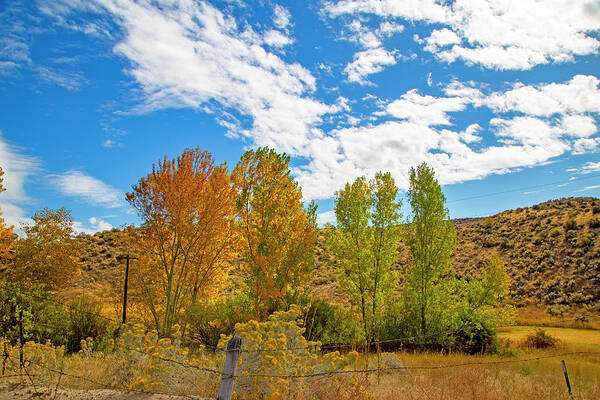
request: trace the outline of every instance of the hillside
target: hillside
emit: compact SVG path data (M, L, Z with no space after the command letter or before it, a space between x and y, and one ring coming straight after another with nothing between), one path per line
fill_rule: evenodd
M600 301L600 199L587 197L555 200L530 207L508 210L488 218L468 218L454 221L459 240L452 263L460 276L471 276L478 273L491 255L497 254L504 260L508 271L512 278L511 297L518 306L529 300L548 305L552 311L558 312L569 305L597 305ZM105 292L119 290L123 277L124 261L118 261L116 257L127 253L126 235L118 229L78 237L84 248L82 260L82 272L74 287L80 290L89 289ZM343 296L336 282L336 272L323 263L322 236L315 251L316 264L309 290L317 296L343 302ZM399 269L407 262L404 254L399 260ZM239 277L239 270L233 268L232 277Z
M501 256L512 278L511 295L518 302L531 298L556 308L568 305L597 304L600 300L600 199L590 198L567 198L543 203L530 207L506 211L492 217L471 222L458 222L456 226L460 242L455 253L454 266L459 274L467 275L475 273L484 265L489 256L495 253Z

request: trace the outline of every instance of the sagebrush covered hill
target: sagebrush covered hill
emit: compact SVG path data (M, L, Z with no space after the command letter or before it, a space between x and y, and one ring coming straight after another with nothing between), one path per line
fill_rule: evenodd
M508 210L487 218L460 219L454 221L459 240L454 255L453 265L459 276L474 276L485 266L490 256L497 254L502 258L512 279L511 296L516 305L524 304L528 299L548 305L556 313L567 306L598 305L600 301L600 199L587 197L553 200L530 207ZM128 235L118 229L89 235L80 235L78 239L83 246L82 271L75 285L79 289L91 289L106 295L110 293L117 295L123 279L124 261L117 260L117 256L127 254L131 248L127 243ZM338 286L335 271L324 262L327 256L323 247L323 238L321 237L315 250L315 269L309 290L317 296L336 301L343 301L343 296ZM235 266L230 275L235 280L241 272ZM404 254L397 263L400 270L407 260Z

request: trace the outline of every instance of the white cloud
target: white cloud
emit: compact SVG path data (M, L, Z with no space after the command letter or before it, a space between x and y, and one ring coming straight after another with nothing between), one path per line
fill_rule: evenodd
M426 40L427 44L428 45L424 48L429 51L434 52L438 51L440 47L448 46L448 45L460 43L460 38L452 31L446 28L442 29L434 30Z
M583 154L589 152L593 152L597 151L600 147L600 138L582 138L575 141L573 145L573 154Z
M588 174L598 172L600 172L600 162L586 162L586 163L582 165L580 170L575 169L571 170L568 171L572 172L577 172L583 174Z
M348 76L348 80L351 82L356 82L364 85L369 83L366 78L370 75L379 72L383 70L385 66L395 64L396 60L393 53L389 52L382 48L375 48L357 52L354 56L354 60L345 67L344 71Z
M421 96L415 88L402 95L400 99L394 101L387 106L387 112L391 115L397 118L404 119L427 126L432 125L451 125L447 113L464 110L469 100L458 97L438 98L431 96Z
M566 83L555 83L527 86L518 84L510 91L494 93L485 99L485 104L495 111L499 112L518 111L529 115L544 116L550 116L554 114L600 112L600 91L598 87L600 83L600 79L591 75L576 75Z
M136 111L145 112L168 108L192 108L216 113L221 121L232 123L246 118L237 118L232 112L251 117L250 122L230 134L249 138L254 145L269 146L291 154L305 154L305 142L319 133L315 128L325 114L339 111L337 106L325 104L312 98L311 94L316 88L316 80L309 71L297 63L286 63L276 54L266 51L257 41L257 36L251 28L239 29L235 20L207 3L199 3L187 0L173 1L159 1L160 8L153 2L137 2L130 0L96 0L115 20L122 30L121 40L113 50L129 61L128 72L137 84L144 99ZM284 18L279 18L277 24L284 25ZM66 11L54 10L59 14Z
M358 44L363 50L356 52L353 56L353 61L347 64L344 71L348 76L349 81L365 85L370 83L367 79L368 75L382 71L387 66L396 64L395 52L391 52L384 49L382 44L382 40L404 30L404 26L400 24L388 21L382 22L376 30L365 26L357 19L346 25L350 33L342 36L342 38Z
M110 139L106 139L101 142L102 147L108 148L112 148L119 147L119 148L123 147L123 144L114 140Z
M419 94L416 89L410 90L378 112L378 116L398 119L369 125L350 127L331 131L328 136L313 140L309 147L313 155L308 163L294 170L307 198L329 198L344 183L362 175L371 176L378 170L391 171L400 187L406 189L408 185L407 172L410 167L425 161L434 168L441 183L448 184L483 178L492 174L501 174L546 163L559 156L569 153L578 154L597 150L600 146L594 115L598 114L596 99L599 93L598 81L595 77L577 76L566 82L526 86L520 84L501 92L488 93L469 84L454 82L443 89L447 96L437 97ZM470 124L464 131L453 128L452 115L466 111L468 107L486 108L493 113L487 122Z
M378 34L381 36L390 36L396 33L401 33L404 29L404 25L393 22L387 21L383 21L380 25L378 29Z
M75 197L89 204L111 208L115 208L125 206L124 198L124 194L118 190L93 177L86 175L80 171L70 170L60 174L49 175L48 177L51 183L56 186L59 191L64 195Z
M0 165L4 172L4 180L3 185L6 190L0 194L0 210L9 225L13 225L18 229L21 223L30 221L25 217L26 213L22 206L32 202L32 199L25 193L25 184L28 179L39 170L41 163L37 158L24 154L22 150L5 142L1 136L2 132L0 130Z
M332 224L336 222L336 218L335 213L333 210L317 214L317 223L319 226L323 226L327 223L332 223Z
M367 13L379 15L385 17L398 17L410 20L422 20L428 22L444 22L448 20L448 9L442 5L436 0L405 0L401 2L394 0L343 0L341 1L329 3L326 9L332 16L337 16L345 14Z
M75 72L59 71L46 67L36 67L35 71L38 78L45 82L57 85L71 91L78 91L82 86L87 84L88 80L80 73Z
M284 7L280 5L276 5L274 9L274 17L273 21L275 26L281 29L287 28L291 23L291 15L289 11Z
M0 10L0 76L5 75L11 75L17 72L22 66L31 64L30 53L30 46L28 36L28 30L25 25L24 17L27 16L26 7L19 2L13 1L5 4Z
M113 229L113 226L109 223L99 218L95 217L88 218L88 223L86 227L81 221L75 221L73 228L76 233L94 234L94 233Z
M543 1L525 0L517 2L510 0L457 0L453 2L440 2L436 0L408 0L400 2L393 0L345 0L329 3L326 9L332 17L347 14L355 15L360 13L373 14L386 18L392 17L401 18L413 22L420 21L430 24L441 24L446 26L441 29L434 29L427 39L424 49L433 53L440 60L450 63L460 58L469 64L479 64L487 68L506 69L530 69L539 64L570 61L580 55L597 54L600 47L600 41L593 35L600 30L599 1L593 0L572 2L568 0L547 0ZM453 46L443 50L439 48L449 45Z
M584 191L600 189L600 185L591 185L593 186L588 186L583 188L583 189L577 191L577 192L581 192Z
M284 47L294 42L290 37L289 37L277 30L270 30L264 34L264 42L268 45L272 47L279 48Z

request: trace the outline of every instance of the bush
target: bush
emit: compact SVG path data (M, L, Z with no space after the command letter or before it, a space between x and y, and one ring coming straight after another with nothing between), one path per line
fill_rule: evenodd
M19 342L19 325L21 321L23 328L23 334L25 341L34 341L40 343L50 342L56 345L65 345L67 340L68 324L67 315L62 307L53 304L50 294L36 286L27 289L19 283L5 282L0 282L0 334L13 344Z
M95 343L98 343L107 331L108 324L108 320L101 317L101 304L94 298L87 296L82 296L70 303L68 311L68 337L66 345L67 352L79 352L82 348L82 342L89 338L95 339Z
M350 310L346 310L341 307L331 304L319 299L312 301L304 310L305 331L303 335L308 340L318 341L326 344L347 343L356 342L361 340L363 333L357 321L356 315Z
M497 335L494 324L489 315L472 312L463 312L459 319L458 326L452 331L451 336L453 345L451 347L456 350L470 354L482 354L488 352L495 353L498 349Z
M251 319L254 314L251 301L249 297L243 293L219 299L209 300L190 307L186 310L187 336L191 342L199 342L210 347L216 347L222 335L228 336L232 334L237 323L246 322Z
M561 233L560 229L558 228L553 228L549 233L550 236L552 237L556 237L560 235Z
M343 356L338 352L330 352L320 357L320 343L306 340L303 335L304 332L301 307L292 304L289 311L278 311L272 314L266 322L251 321L236 325L236 334L242 338L242 360L236 380L236 392L239 398L250 399L276 399L283 398L293 392L295 398L312 398L316 392L318 398L323 398L332 393L339 393L340 388L353 388L354 398L364 398L366 394L362 390L356 391L359 387L357 377L352 374L340 374L327 376L328 373L339 371L349 366L356 366L358 355L355 351ZM311 380L303 379L289 379L274 377L257 377L251 375L303 375L316 373L325 375ZM229 338L224 336L218 346L224 348Z
M540 349L551 348L555 347L558 343L558 339L555 338L548 334L543 329L537 328L534 333L528 335L522 345L523 347Z
M567 232L573 230L577 230L578 228L577 222L573 219L568 219L564 224L564 228L565 232Z
M589 220L588 224L589 228L596 228L600 227L600 218L593 218Z

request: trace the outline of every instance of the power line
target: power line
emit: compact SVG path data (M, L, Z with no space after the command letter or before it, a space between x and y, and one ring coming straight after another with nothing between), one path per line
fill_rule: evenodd
M452 203L482 198L488 197L525 190L551 186L559 184L579 181L596 178L600 178L600 175L592 175L580 178L574 180L566 180L550 183L530 186L513 189L497 192L479 195L458 199L447 201L447 203Z

